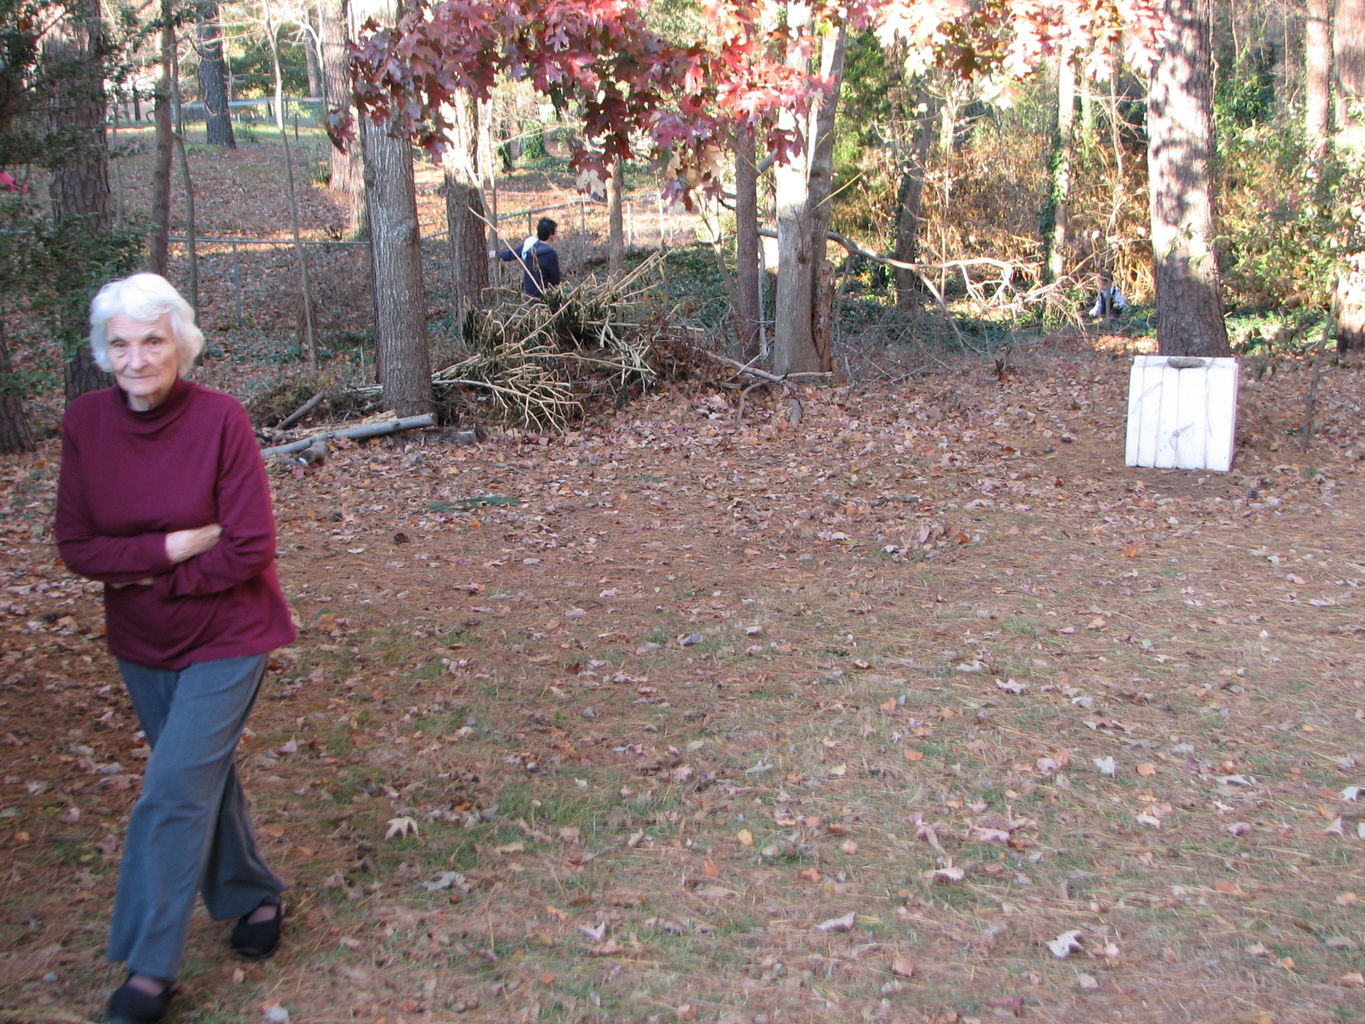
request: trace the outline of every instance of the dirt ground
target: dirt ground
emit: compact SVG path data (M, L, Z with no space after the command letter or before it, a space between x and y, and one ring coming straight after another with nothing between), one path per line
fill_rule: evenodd
M245 965L225 956L225 926L196 918L175 1024L700 1021L727 1024L983 1021L1300 1024L1365 1021L1365 616L1361 606L1365 374L1350 365L1324 369L1309 449L1298 435L1312 370L1292 361L1243 369L1235 466L1228 474L1124 467L1128 359L1124 339L1066 335L1016 350L1004 380L987 359L893 385L848 383L747 396L714 383L671 387L559 438L495 429L477 446L432 433L332 447L321 468L272 463L281 579L301 632L277 654L241 756L267 857L291 885L286 944L272 961ZM62 569L48 535L59 449L51 438L34 455L0 460L0 1022L87 1021L120 976L101 959L122 831L146 753L103 643L99 589Z

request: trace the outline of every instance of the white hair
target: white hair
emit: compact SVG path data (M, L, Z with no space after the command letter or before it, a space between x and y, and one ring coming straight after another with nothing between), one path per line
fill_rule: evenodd
M138 273L104 285L92 300L90 316L91 331L89 339L94 363L107 372L112 371L112 364L109 358L107 324L112 315L122 314L142 324L153 324L164 315L169 318L170 332L178 353L178 366L181 376L188 373L204 346L204 336L195 323L193 309L174 287L160 275L149 273Z

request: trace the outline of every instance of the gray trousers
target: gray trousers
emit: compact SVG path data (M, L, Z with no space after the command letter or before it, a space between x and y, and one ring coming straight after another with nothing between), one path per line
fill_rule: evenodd
M265 864L256 844L249 812L234 764L236 748L259 689L268 658L262 655L200 662L179 671L161 671L119 659L119 668L152 751L146 770L142 792L132 812L122 858L107 955L111 962L124 961L128 970L170 981L177 978L198 888L213 919L226 920L248 914L264 900L278 897L284 884Z

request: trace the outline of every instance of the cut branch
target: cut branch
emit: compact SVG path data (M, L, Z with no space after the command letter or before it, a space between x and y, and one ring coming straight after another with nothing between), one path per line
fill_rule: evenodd
M784 375L778 375L732 359L702 348L702 353L712 360L735 369L736 371L749 374L771 383L779 383L806 380L829 380L833 375L830 371L795 372Z
M435 414L424 414L376 423L366 424L330 431L286 444L263 449L261 453L263 457L290 454L304 450L320 439L326 440L339 437L344 437L356 440L372 438L414 429L433 426L435 422Z

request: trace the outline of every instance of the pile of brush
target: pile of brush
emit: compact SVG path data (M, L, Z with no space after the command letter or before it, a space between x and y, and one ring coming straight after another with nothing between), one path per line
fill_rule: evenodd
M583 415L585 406L595 400L609 400L618 406L657 383L658 376L649 359L656 331L644 322L641 310L659 269L657 256L644 261L624 277L605 284L591 280L547 292L543 300L505 304L467 314L460 328L462 347L470 354L432 375L436 388L470 388L489 394L503 421L538 430L558 432Z

